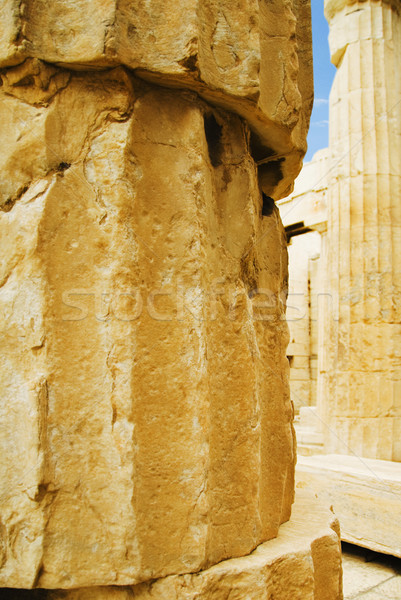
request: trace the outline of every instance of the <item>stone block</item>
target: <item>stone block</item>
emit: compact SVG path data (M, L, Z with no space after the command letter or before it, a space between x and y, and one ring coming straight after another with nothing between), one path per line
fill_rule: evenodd
M0 9L2 28L0 35L0 66L4 68L31 58L76 69L95 69L123 65L135 70L137 75L164 85L193 89L207 100L240 114L252 127L258 159L267 161L259 169L262 183L267 195L277 198L287 193L300 169L302 157L306 150L306 135L312 104L312 62L309 0L275 1L271 3L260 3L255 0L218 1L214 0L171 0L167 3L154 0L148 2L107 0L77 0L73 2L37 0L7 0Z
M198 573L166 577L157 581L130 587L99 587L67 591L63 590L31 592L33 599L39 600L220 600L229 596L238 600L258 600L262 598L274 598L278 600L342 600L342 574L338 524L334 515L324 505L305 493L299 493L294 506L294 512L291 521L281 527L278 537L257 547L249 556L228 560ZM18 596L18 590L9 594L4 596L4 600L15 600Z
M379 552L401 557L401 534L399 525L401 510L401 465L394 462L340 455L299 456L296 471L296 490L306 489L317 494L322 501L331 504L340 522L342 540Z

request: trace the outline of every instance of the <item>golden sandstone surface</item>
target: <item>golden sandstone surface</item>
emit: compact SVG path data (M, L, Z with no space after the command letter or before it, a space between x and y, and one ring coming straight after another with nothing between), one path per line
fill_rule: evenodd
M90 591L33 592L31 598L232 598L341 598L338 539L324 510L311 530L309 522L321 509L306 504L298 521L284 525L272 546L263 547L289 518L293 501L295 452L286 355L287 327L284 318L288 255L283 227L273 201L289 191L302 162L312 99L310 8L307 0L139 2L87 0L7 1L0 6L1 127L2 179L0 186L1 269L0 280L1 349L0 466L0 585L7 588L85 589Z

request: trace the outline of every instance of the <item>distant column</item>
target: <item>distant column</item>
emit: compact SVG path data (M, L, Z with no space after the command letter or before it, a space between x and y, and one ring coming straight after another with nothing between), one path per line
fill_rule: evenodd
M401 461L401 275L401 97L399 69L401 54L400 2L325 0L325 12L330 24L330 42L332 61L338 68L330 98L330 136L331 168L329 186L328 249L329 257L328 290L332 297L324 344L327 349L321 367L322 416L328 426L326 438L326 451L397 461Z
M296 414L299 414L300 408L311 405L311 382L310 359L310 308L309 275L308 269L309 263L308 242L305 236L297 236L292 238L288 247L289 257L289 292L287 306L287 317L289 326L290 342L287 351L291 368L290 373L291 396Z

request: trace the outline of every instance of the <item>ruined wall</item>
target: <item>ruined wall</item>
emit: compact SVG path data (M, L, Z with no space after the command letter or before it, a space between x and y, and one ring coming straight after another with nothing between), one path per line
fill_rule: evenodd
M285 349L288 339L284 316L287 272L286 240L274 200L291 187L303 154L312 93L309 6L307 1L173 2L10 2L2 3L0 40L2 140L0 312L2 331L0 430L1 529L0 585L12 588L85 588L128 585L202 571L223 560L246 555L278 533L280 524L289 519L293 497L294 446ZM269 294L269 306L260 304L260 289ZM129 593L107 587L107 597Z

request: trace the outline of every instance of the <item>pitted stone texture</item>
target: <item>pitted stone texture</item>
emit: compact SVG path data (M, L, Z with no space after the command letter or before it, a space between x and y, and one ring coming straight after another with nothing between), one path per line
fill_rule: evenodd
M0 217L2 262L0 300L2 336L0 429L1 528L1 586L65 588L105 585L128 585L173 574L194 572L231 557L249 554L258 544L277 535L280 524L289 518L293 494L294 451L285 349L288 340L284 302L287 271L286 237L276 208L262 218L262 201L255 164L249 151L249 128L236 115L212 108L192 92L161 89L131 77L122 69L91 73L61 71L33 59L30 76L18 66L6 72L6 89L1 91L3 176ZM259 291L269 292L268 308L263 308ZM12 88L22 75L26 83Z
M277 198L287 192L299 170L306 147L306 136L312 104L312 70L310 0L276 0L269 2L254 0L152 0L145 2L141 0L52 0L7 0L0 9L2 28L0 32L0 67L8 67L32 58L80 69L126 65L145 78L156 80L164 85L191 88L212 102L237 113L248 121L258 139L258 147L262 150L260 157L276 156L276 160L269 163L265 185L267 194Z
M4 600L74 600L221 600L229 598L237 600L259 600L269 598L277 600L342 600L342 573L338 523L333 514L313 497L300 494L295 503L293 516L290 522L281 527L278 537L261 545L249 556L228 560L199 573L166 577L152 583L120 588L114 587L103 587L64 591L60 590L50 591L40 590L28 592L19 597L20 590L6 592Z

